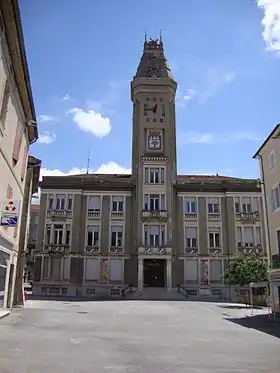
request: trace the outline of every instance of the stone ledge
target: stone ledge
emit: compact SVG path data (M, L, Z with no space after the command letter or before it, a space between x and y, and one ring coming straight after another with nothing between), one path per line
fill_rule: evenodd
M0 310L0 319L1 319L9 315L11 311L9 310L3 309L5 310Z

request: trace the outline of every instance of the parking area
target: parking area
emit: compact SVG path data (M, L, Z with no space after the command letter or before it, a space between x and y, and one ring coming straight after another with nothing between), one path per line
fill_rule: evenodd
M132 301L75 302L29 301L26 308L18 309L9 316L0 321L0 361L1 373L27 372L80 373L126 372L145 373L149 372L160 373L199 372L204 373L235 372L250 373L279 371L280 365L279 349L280 339L265 327L260 330L243 322L253 320L249 317L251 310L236 306L204 302ZM264 311L257 310L258 317L262 320ZM272 327L278 328L280 324L273 324Z

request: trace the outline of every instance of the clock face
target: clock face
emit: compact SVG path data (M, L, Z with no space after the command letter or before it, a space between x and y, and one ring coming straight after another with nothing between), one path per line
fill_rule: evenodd
M150 135L148 141L149 149L153 149L157 150L161 149L161 139L160 135Z

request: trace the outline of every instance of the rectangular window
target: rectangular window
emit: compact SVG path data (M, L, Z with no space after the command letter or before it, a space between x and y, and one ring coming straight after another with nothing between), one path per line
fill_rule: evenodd
M113 196L112 199L112 211L114 212L118 212L122 213L124 210L124 197L122 196Z
M185 262L185 281L188 283L197 283L198 279L198 261L196 260L187 260L183 261Z
M261 244L261 229L260 227L256 227L255 229L256 235L255 240L256 246L260 246Z
M218 214L219 212L219 198L217 197L210 197L212 198L208 198L208 213L211 214Z
M88 281L95 281L99 280L99 270L98 259L94 258L89 258L85 260L85 280Z
M45 244L51 244L51 225L46 225L45 236Z
M149 182L151 184L164 184L164 178L165 170L162 166L162 168L156 168L150 167L152 168L145 168L148 170L144 172L149 172L149 179L148 181L148 176L146 173L145 176L145 182Z
M52 280L56 280L56 281L60 280L61 261L61 258L51 258L51 276Z
M63 280L68 280L69 278L69 259L68 257L64 257L63 260Z
M48 278L49 276L49 270L48 272L49 266L49 258L45 256L44 258L43 256L43 272L42 277L44 278Z
M149 247L147 246L154 247L161 247L165 245L165 226L163 225L145 225L144 228L144 246Z
M66 225L65 243L66 246L70 246L71 242L71 225Z
M65 202L66 196L64 195L56 195L56 202L55 209L58 210L64 210L65 208Z
M272 151L269 156L269 162L270 170L273 170L276 166L276 158L275 151Z
M244 230L244 239L245 247L254 247L254 232L253 227L245 227Z
M280 186L278 183L272 190L272 207L273 211L274 211L280 207Z
M241 227L237 227L236 230L236 237L237 245L238 247L242 247L242 229Z
M111 246L120 247L124 246L123 245L123 227L121 226L112 226L111 233Z
M159 211L160 207L160 196L158 195L150 195L149 208L150 211Z
M187 227L185 228L186 242L186 247L189 248L197 248L197 228L195 227Z
M109 266L109 276L110 280L115 281L122 281L123 279L123 260L119 259L110 259Z
M22 142L23 136L23 127L22 125L18 120L17 124L15 136L14 141L13 151L12 155L13 163L14 167L16 165L19 159L20 150Z
M54 227L54 240L53 244L56 245L62 245L63 243L63 224L55 224Z
M100 212L101 204L101 197L99 196L89 196L88 203L88 211L95 212Z
M250 213L252 212L251 199L250 197L242 197L241 201L242 203L242 213Z
M252 203L253 207L252 205L253 209L253 212L259 212L260 209L259 206L260 199L257 197L253 197L253 205Z
M27 162L28 152L28 148L26 147L25 146L24 153L22 161L21 176L21 181L23 181L24 180L27 167Z
M87 246L92 247L99 246L99 226L89 225L87 231Z
M197 212L196 205L196 199L194 198L186 198L185 201L184 208L184 212L187 213L195 213Z
M211 260L210 263L210 282L213 283L220 283L222 280L222 261L220 260Z
M209 247L212 248L220 248L220 233L218 232L209 232Z
M48 209L51 210L53 209L54 201L54 197L53 195L49 195L48 198Z
M235 198L235 211L236 213L240 213L240 199L239 198Z
M161 210L165 210L166 209L165 202L165 196L163 193L160 197L160 202L161 208L160 206Z
M0 125L5 129L7 113L8 109L9 95L10 95L9 84L8 79L6 79L5 84L3 95L2 103L0 113Z
M67 210L70 211L72 210L73 202L73 195L68 195L67 198Z

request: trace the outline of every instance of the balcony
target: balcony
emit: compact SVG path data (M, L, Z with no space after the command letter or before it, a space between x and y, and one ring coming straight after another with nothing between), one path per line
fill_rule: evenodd
M142 219L147 220L151 220L155 219L166 220L168 215L167 212L167 210L142 210Z
M96 246L87 246L85 250L85 253L88 255L93 255L100 252L100 248L97 244Z
M262 255L264 254L264 250L263 249L260 245L252 246L242 245L238 245L238 248L237 248L240 253L247 255Z
M70 251L70 246L68 245L63 245L65 244L60 245L54 244L49 244L45 245L45 250L48 251L48 254L53 255L68 255Z
M170 247L147 247L143 246L138 248L138 254L151 255L171 255L172 253L172 248Z
M53 220L59 221L68 219L72 218L72 211L70 210L48 210L47 213L47 218L51 218Z
M92 211L88 210L88 219L94 219L92 220L97 219L101 218L100 217L100 210L98 211Z
M193 255L198 255L199 253L199 251L197 247L186 247L184 250L186 255L192 256Z
M124 252L124 247L122 246L111 246L109 249L109 253L112 254L120 254Z
M215 221L219 221L220 219L220 213L208 213L208 221L213 221L211 222Z
M124 218L124 212L122 211L111 211L111 219L114 220L123 220Z
M188 221L197 221L198 215L199 214L195 213L187 212L189 213L184 213L184 219Z
M255 222L260 220L260 217L259 212L252 212L248 213L244 212L238 212L240 213L236 213L236 220L241 221L243 223L255 223Z
M218 247L210 247L212 248L208 248L208 254L211 255L221 255L222 253L222 248Z

